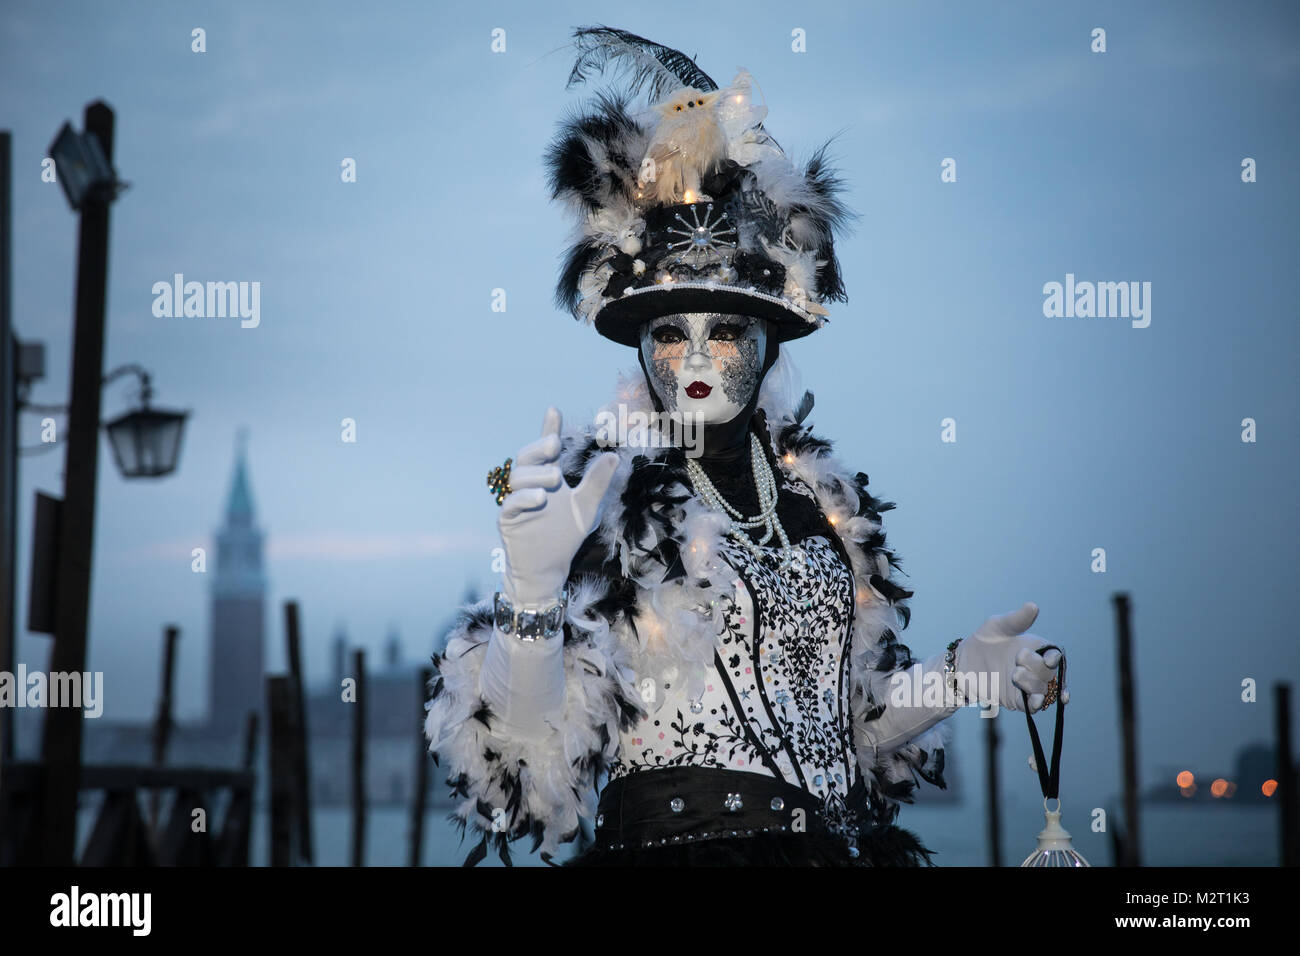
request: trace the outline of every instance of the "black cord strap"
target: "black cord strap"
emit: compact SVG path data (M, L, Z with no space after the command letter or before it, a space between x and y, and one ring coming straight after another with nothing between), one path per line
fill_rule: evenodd
M1058 682L1058 697L1056 703L1056 717L1050 771L1045 769L1046 762L1041 742L1031 713L1027 694L1021 690L1028 725L1033 747L1036 767L1043 796L1047 799L1059 799L1059 781L1060 759L1063 736L1064 712L1064 699L1066 663L1063 651L1058 666L1057 678ZM1053 645L1047 645L1037 650L1040 654L1054 649L1060 652L1060 648Z

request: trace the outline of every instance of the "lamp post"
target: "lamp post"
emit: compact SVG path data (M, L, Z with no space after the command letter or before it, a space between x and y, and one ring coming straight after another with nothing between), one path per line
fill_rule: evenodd
M11 134L4 130L0 135L0 671L12 673L16 647L15 606L16 475L17 448L13 374L14 366L14 343L10 315L11 285ZM0 706L0 787L3 787L4 765L13 759L14 734L12 713Z
M140 406L104 424L120 475L127 479L161 477L172 473L177 466L185 421L190 412L152 407L150 403L153 395L150 373L138 364L132 363L115 369L104 376L102 382L104 386L127 374L135 374L142 384ZM25 396L25 389L31 381L44 375L44 351L41 343L15 343L18 349L17 376L20 384L16 411L68 414L69 406L29 402Z
M78 135L65 125L50 150L70 205L80 213L79 247L64 496L61 514L56 582L55 632L49 667L52 673L84 673L92 559L104 338L110 204L121 187L112 168L115 114L107 104L99 100L84 109L84 134ZM44 719L42 754L44 776L40 835L41 861L44 865L72 865L75 854L77 797L81 771L82 713L75 707L50 707Z
M54 603L50 611L55 639L49 666L54 673L84 672L94 520L101 388L122 374L136 373L142 384L142 406L105 425L117 464L124 477L159 477L175 470L186 413L149 407L152 390L148 373L137 365L127 365L102 377L108 241L109 206L125 186L112 168L114 114L108 105L99 100L85 108L84 134L65 123L49 149L70 208L81 213L70 404L56 410L68 412L64 499L61 503ZM17 483L16 412L26 407L47 412L57 409L26 402L26 386L43 375L43 346L22 344L13 339L9 314L9 133L0 133L0 552L0 669L11 671L14 652L13 575L14 553L13 498ZM82 724L77 708L53 708L47 714L43 730L39 863L70 865L75 851L77 793L79 788ZM13 730L10 715L0 713L0 763L12 759Z

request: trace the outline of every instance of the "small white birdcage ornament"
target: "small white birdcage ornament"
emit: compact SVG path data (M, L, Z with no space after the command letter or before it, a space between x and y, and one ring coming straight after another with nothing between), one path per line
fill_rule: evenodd
M1063 653L1059 662L1057 682L1055 732L1049 771L1044 769L1045 760L1040 740L1029 707L1027 695L1022 691L1025 703L1025 711L1034 752L1033 765L1038 774L1043 795L1046 825L1038 835L1038 847L1022 862L1021 867L1089 867L1088 862L1073 848L1070 835L1060 824L1059 774L1063 732L1065 698L1064 694L1066 663ZM1055 811L1048 808L1049 800L1055 800L1057 805ZM1057 649L1049 645L1039 650Z
M1060 825L1060 801L1057 799L1057 811L1047 809L1048 798L1044 798L1044 805L1047 826L1038 834L1038 847L1022 862L1021 867L1089 867L1090 865L1072 845L1070 834Z

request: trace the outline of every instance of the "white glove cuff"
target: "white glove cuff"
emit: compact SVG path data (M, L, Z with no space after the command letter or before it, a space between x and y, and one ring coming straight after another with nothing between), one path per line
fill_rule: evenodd
M494 629L488 643L480 678L480 693L495 716L493 730L505 730L507 736L536 740L550 733L550 723L562 717L565 698L565 681L562 638L525 642Z
M960 705L949 701L946 677L943 671L946 652L940 652L908 669L887 675L884 686L876 688L877 698L885 703L885 711L880 717L861 726L861 730L877 754L896 750L956 712ZM945 678L940 685L942 691L935 701L935 674ZM894 693L895 688L905 697L901 705ZM906 687L899 687L898 681L906 681Z

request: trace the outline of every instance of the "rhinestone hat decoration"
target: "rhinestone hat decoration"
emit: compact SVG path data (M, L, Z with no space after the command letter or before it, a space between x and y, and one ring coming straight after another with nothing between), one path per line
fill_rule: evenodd
M728 213L722 212L713 219L714 203L705 205L704 222L700 221L698 203L690 206L693 222L688 223L681 213L676 213L674 218L685 228L679 229L670 227L669 232L683 237L680 241L668 243L668 248L673 251L672 261L685 263L697 271L705 264L728 263L737 246L736 240L727 241L726 236L735 237L737 231L726 223Z

